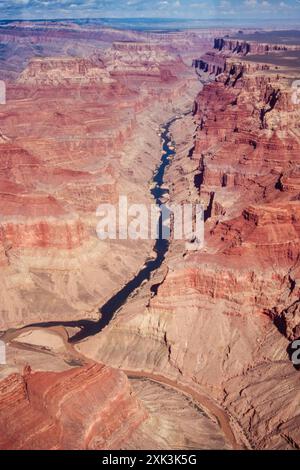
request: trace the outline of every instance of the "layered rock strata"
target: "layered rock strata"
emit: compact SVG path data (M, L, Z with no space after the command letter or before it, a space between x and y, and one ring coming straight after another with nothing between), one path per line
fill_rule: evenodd
M120 312L112 324L98 336L78 346L81 352L127 370L142 371L166 377L181 386L185 385L209 395L226 413L237 440L247 447L262 449L298 449L300 444L299 427L299 373L294 368L289 355L290 341L299 336L299 252L300 246L299 215L299 106L293 104L291 82L294 76L285 69L275 73L262 63L254 64L231 58L226 61L224 70L213 83L206 85L197 98L194 108L194 124L186 117L187 125L175 130L178 141L177 158L170 170L171 202L203 202L205 209L206 226L205 248L197 252L186 252L184 243L173 242L163 270L143 292Z
M0 382L0 448L14 450L69 450L83 450L118 449L128 440L133 432L147 416L146 412L133 395L125 374L97 364L91 364L81 368L76 368L63 372L33 372L27 367L22 374L12 374Z
M153 241L145 240L138 246L131 240L99 240L96 231L97 224L96 209L101 204L118 204L120 195L128 197L128 203L153 203L148 186L153 172L161 157L160 124L178 111L192 106L192 97L199 88L193 73L170 46L130 42L114 45L104 54L94 54L86 59L70 57L33 58L15 81L7 82L7 104L1 107L0 172L0 244L1 282L0 295L2 312L0 320L0 330L39 322L100 317L98 309L138 271L147 256L152 256Z
M262 43L258 41L247 41L231 39L217 38L214 41L214 49L232 54L240 55L255 54L265 54L271 52L298 50L300 49L300 45L282 44L274 44Z

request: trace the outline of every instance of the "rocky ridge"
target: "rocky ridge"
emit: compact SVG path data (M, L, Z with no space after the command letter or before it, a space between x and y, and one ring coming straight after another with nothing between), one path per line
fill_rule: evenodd
M0 175L1 184L0 199L1 214L0 233L2 276L0 294L2 306L0 329L47 321L98 318L98 309L112 294L133 277L145 260L145 254L152 255L152 241L144 241L137 251L133 241L98 240L96 232L97 223L96 210L100 203L118 204L119 195L127 195L130 203L134 201L152 203L148 187L154 169L160 158L160 146L159 125L175 111L192 105L193 95L199 86L192 72L178 57L177 53L164 46L140 44L137 51L131 51L133 44L122 44L122 48L114 44L107 54L92 56L88 59L64 57L33 58L17 80L7 85L7 104L1 108Z
M128 440L133 432L147 418L147 413L132 393L128 380L124 374L99 364L90 364L83 367L61 372L32 372L28 366L22 374L11 374L0 383L0 420L1 424L0 439L0 448L14 450L89 450L118 449Z
M157 374L210 395L226 412L236 436L245 446L260 449L299 449L299 377L289 357L290 340L299 337L299 250L300 246L299 217L299 107L292 102L291 78L286 69L274 72L262 64L250 64L239 57L226 58L223 72L199 94L194 107L194 124L187 118L187 125L173 132L183 138L178 142L177 159L170 169L171 201L181 202L202 201L206 209L206 242L203 251L188 252L178 243L173 242L163 271L153 279L148 289L152 292L150 302L147 288L118 314L110 326L99 335L78 346L81 352L120 368Z
M195 397L212 419L219 422L230 446L263 449L299 449L299 377L289 358L290 341L299 336L299 149L299 109L291 98L292 91L290 84L294 76L285 69L274 72L269 65L246 62L243 49L229 57L207 55L198 65L207 63L212 82L205 85L194 104L194 113L172 127L176 140L176 158L168 172L170 200L178 203L201 202L205 208L206 229L205 246L201 251L188 252L184 242L172 242L166 261L149 283L142 286L133 298L128 301L105 330L76 346L78 358L90 358L124 370L129 376L154 380ZM146 426L144 420L133 434L133 443L115 444L138 448L152 436L151 419ZM2 252L4 264L9 259L10 239L6 236ZM149 82L162 83L167 77L150 73ZM130 85L138 86L144 78L139 69ZM125 52L124 61L133 69L130 47ZM44 376L39 375L35 386L43 392ZM55 204L50 206L56 219L61 215ZM125 83L119 84L119 92L126 98ZM5 145L12 140L8 133L3 133ZM117 68L121 62L118 51L114 59ZM222 68L213 68L220 59L225 61ZM224 448L224 440L219 437L214 441ZM100 445L115 445L102 440L100 435ZM142 46L142 53L153 54L153 49L146 51ZM140 394L141 401L147 404L147 399ZM20 346L26 347L26 336ZM57 154L59 167L64 167ZM148 402L148 412L154 407ZM62 421L69 413L65 409ZM25 88L17 93L28 93ZM13 444L4 442L3 447ZM121 135L119 142L125 143Z

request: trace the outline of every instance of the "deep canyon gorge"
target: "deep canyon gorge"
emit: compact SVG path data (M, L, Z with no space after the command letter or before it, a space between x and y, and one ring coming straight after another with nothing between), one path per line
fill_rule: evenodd
M0 79L6 82L7 103L0 106L0 298L1 302L0 333L6 348L6 364L0 365L0 449L300 449L300 373L291 360L291 344L300 337L300 107L295 97L294 83L299 77L300 46L295 39L268 33L260 43L254 30L234 28L150 32L104 28L72 22L16 22L0 26ZM189 252L184 241L171 239L167 246L160 247L151 240L99 240L96 233L98 204L117 204L120 195L126 195L129 202L149 205L158 200L153 189L162 190L162 197L175 204L203 204L205 222L205 248ZM154 267L141 277L150 262Z

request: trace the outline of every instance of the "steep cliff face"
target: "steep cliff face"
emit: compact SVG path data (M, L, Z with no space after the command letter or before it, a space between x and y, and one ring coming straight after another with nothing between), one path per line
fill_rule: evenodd
M176 74L184 69L184 65L176 49L170 44L167 45L155 43L135 42L120 43L116 42L112 46L106 53L105 56L107 67L113 77L122 74L133 75L137 77L144 76L150 78L156 77L165 81L169 79L174 79Z
M137 375L157 379L189 394L203 394L208 410L214 409L236 444L259 449L299 449L299 377L290 360L290 341L299 337L300 233L299 106L293 103L291 81L296 77L288 70L246 60L250 53L247 44L230 45L217 40L215 53L194 62L194 67L212 76L195 101L192 116L187 116L172 128L176 137L176 158L168 173L171 203L203 202L206 221L205 248L189 253L181 241L172 242L164 265L126 304L103 332L76 346L86 356ZM2 310L0 329L42 321L80 319L90 316L136 272L153 246L149 243L99 243L95 234L95 209L100 202L117 202L119 194L126 192L130 202L149 202L148 182L160 157L159 125L174 113L187 108L199 85L166 37L161 35L162 44L141 44L139 35L127 44L115 43L96 68L100 74L95 78L94 63L75 60L39 60L28 66L20 82L8 85L9 100L1 115L1 169L0 291ZM93 364L59 374L50 372L10 376L0 383L1 424L0 445L4 448L98 448L131 447L128 438L140 422L142 439L152 441L153 418L144 426L145 410L132 395L125 377L106 367ZM222 448L229 446L221 432L214 441ZM83 87L72 81L77 73L86 80ZM106 83L101 79L103 70L115 81ZM134 433L133 446L142 446L139 437ZM250 52L266 53L264 46ZM24 35L26 40L35 33L29 30ZM88 407L80 407L82 395ZM179 34L179 43L188 39ZM73 40L77 33L67 31ZM49 30L46 41L53 41ZM61 76L54 79L59 68Z
M76 84L83 85L95 83L109 83L113 82L101 59L96 57L89 59L73 58L35 58L31 60L25 70L20 75L18 79L18 83L23 84L32 84L37 86L46 85L54 86L63 85L69 85Z
M151 48L164 48L175 51L179 54L184 55L188 60L192 59L194 54L198 54L212 48L214 35L229 34L232 30L219 30L215 31L207 29L188 31L148 32L116 29L81 24L68 20L61 22L57 21L51 25L49 22L42 21L36 22L14 22L0 25L1 54L0 59L0 71L2 79L17 79L32 59L50 57L56 60L72 59L76 62L87 62L88 58L103 52L114 43L122 47L122 43L127 44L139 44L144 43L146 48L149 43ZM92 70L93 80L101 81L102 77L98 70ZM66 76L64 82L73 78ZM54 76L53 80L58 79Z
M263 44L257 41L242 41L219 38L215 38L214 41L213 50L204 54L198 59L193 59L193 65L200 76L207 73L210 75L217 76L221 74L229 68L232 69L237 65L233 65L235 58L249 57L250 59L257 55L261 56L261 63L256 63L253 59L253 63L245 62L243 64L243 68L245 68L249 71L260 70L270 70L271 66L263 63L263 57L268 57L268 54L281 53L280 57L283 57L284 52L292 51L292 53L299 50L300 46L276 44ZM234 74L233 69L230 74Z
M171 200L178 202L202 201L206 209L205 248L195 253L186 252L183 246L174 241L167 259L164 274L156 279L150 302L134 300L126 306L110 327L100 335L78 347L88 355L129 370L144 370L158 373L206 392L220 404L234 421L237 434L247 446L258 448L300 448L298 405L300 394L298 373L294 368L289 356L289 341L299 336L300 259L299 202L299 125L300 109L291 99L292 91L287 71L275 74L262 64L253 64L232 58L226 61L225 71L213 83L206 85L196 100L194 142L187 146L188 134L183 135L177 154L178 161L171 169Z
M217 55L211 52L208 52L208 53L202 56L201 59L195 59L192 64L194 68L195 66L196 71L198 71L211 74L216 75L216 76L223 72L225 67L225 58L221 55Z
M0 448L13 450L43 450L117 449L126 444L134 430L146 419L147 413L132 393L128 380L124 374L99 364L90 365L64 372L32 372L26 368L23 375L12 374L0 382L0 421L1 425L0 438Z
M278 51L298 50L299 46L288 45L280 44L265 44L258 41L251 41L233 40L221 38L215 38L214 43L214 49L232 54L241 55L245 56L250 53L253 54L264 54L269 52Z
M199 88L194 72L185 65L166 38L161 46L157 40L145 42L145 35L141 41L116 43L110 47L98 39L99 48L96 55L94 40L87 37L80 29L73 34L81 40L80 46L87 54L86 58L56 55L48 57L41 57L50 47L41 46L41 56L32 58L16 80L7 83L7 103L1 107L0 172L0 241L2 266L0 294L2 309L0 324L1 330L34 322L91 318L98 318L100 306L133 277L152 250L153 241L144 241L137 250L133 241L98 240L96 232L97 223L96 210L101 203L118 204L119 195L128 196L129 202L153 202L148 188L153 171L161 156L161 143L157 128L174 113L173 107L185 109L192 104L194 95ZM66 36L61 38L67 51L73 36L72 28L67 28ZM37 32L28 25L23 37L24 41ZM42 37L54 41L58 33L55 28ZM23 35L15 30L18 40ZM107 54L100 51L109 48Z

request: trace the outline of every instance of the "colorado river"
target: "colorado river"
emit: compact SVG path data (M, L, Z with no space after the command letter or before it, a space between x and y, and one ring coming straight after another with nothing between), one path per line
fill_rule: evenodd
M100 317L99 321L84 320L65 322L51 322L37 323L26 326L28 327L50 327L61 326L75 328L80 328L80 331L70 338L70 343L76 343L81 341L102 331L110 322L116 313L126 302L129 297L146 281L150 280L151 274L161 266L164 260L169 247L169 241L159 237L156 241L154 248L156 255L155 259L149 259L145 264L132 280L131 280L99 309ZM174 117L161 127L163 131L161 135L162 141L162 152L161 161L153 176L151 193L154 198L157 205L160 206L162 202L161 198L168 191L163 188L165 171L176 153L172 144L172 138L170 132L171 125L177 120L191 113L189 112L179 116Z
M47 322L28 325L22 329L7 332L4 339L8 342L13 341L15 346L21 348L34 352L45 352L44 348L38 347L34 348L31 344L18 344L12 340L23 332L29 331L36 328L46 328L63 327L77 328L81 329L70 340L65 330L63 336L60 330L55 333L60 335L65 343L66 350L73 359L74 363L79 365L90 360L75 349L74 344L78 343L87 338L95 335L103 330L110 322L118 311L141 285L146 281L150 280L152 273L158 269L162 264L169 248L169 241L159 237L156 241L154 248L156 255L155 259L148 260L135 277L113 296L99 309L100 317L99 321L82 320L78 321L62 322ZM233 448L239 449L244 446L237 442L231 424L230 418L225 411L207 396L199 393L190 387L162 376L153 374L148 371L134 371L121 369L131 378L147 379L175 390L180 393L192 398L199 407L209 411L213 417L214 416L227 440ZM151 192L158 206L162 204L162 198L167 190L163 188L165 171L174 156L177 153L172 145L172 138L170 134L170 127L176 120L181 119L184 115L179 117L175 117L169 121L162 127L163 131L161 135L162 141L162 155L160 164L156 170L152 179Z

